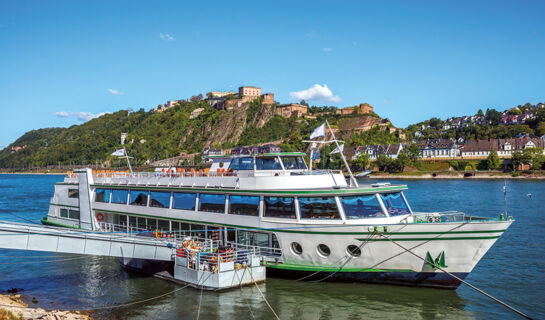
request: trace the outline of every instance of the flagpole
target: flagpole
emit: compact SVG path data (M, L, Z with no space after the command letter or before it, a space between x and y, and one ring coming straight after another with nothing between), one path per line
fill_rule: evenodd
M338 142L330 126L328 121L326 120L325 122L331 133L333 138L341 155L342 160L343 160L349 174L350 180L352 185L356 187L359 187L357 181L353 175L351 170L344 155L343 151L342 151ZM325 141L325 136L324 139Z
M132 175L133 173L131 165L129 159L127 152L124 146L123 148L126 160L128 164L130 173Z

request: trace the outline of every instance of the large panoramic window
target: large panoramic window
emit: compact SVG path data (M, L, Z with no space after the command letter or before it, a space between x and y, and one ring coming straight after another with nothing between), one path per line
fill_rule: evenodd
M295 219L296 215L294 203L294 198L288 197L264 197L264 216L267 217L282 218L286 218Z
M150 206L153 207L165 208L169 208L170 204L170 192L150 192Z
M378 217L385 217L385 215L382 211L382 209L375 194L371 195L367 195L349 196L340 197L341 202L347 219L373 218Z
M282 170L282 167L280 161L277 157L268 157L266 158L257 158L256 161L256 166L257 170Z
M242 157L240 158L233 158L230 164L230 165L229 169L234 170L254 170L254 162L253 157Z
M336 202L334 197L298 197L300 213L302 219L341 219L337 208Z
M101 202L108 203L110 198L110 189L96 189L95 192L95 201L97 202Z
M69 217L70 219L74 219L79 220L80 218L80 212L81 211L77 210L70 209L69 212Z
M304 159L300 156L294 157L296 156L290 157L282 157L282 159L284 166L286 170L301 169L307 169Z
M128 190L117 189L113 189L112 192L112 198L111 203L126 204L127 202Z
M258 216L259 214L259 210L260 198L257 196L247 196L231 195L229 198L229 214L243 215Z
M401 193L397 192L398 193L382 194L381 193L381 197L384 204L389 215L392 216L403 215L410 214L410 211Z
M180 193L174 192L173 195L173 201L172 208L177 209L187 210L191 210L193 211L195 210L196 198L196 193Z
M131 190L130 193L130 199L129 203L132 205L145 206L147 206L147 201L148 193L147 191L137 190Z
M225 194L199 194L199 211L222 213L226 212L225 211Z

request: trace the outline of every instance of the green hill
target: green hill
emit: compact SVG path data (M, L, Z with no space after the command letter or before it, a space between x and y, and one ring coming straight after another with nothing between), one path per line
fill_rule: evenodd
M306 146L300 141L327 118L333 127L338 127L339 120L351 118L360 118L362 123L369 122L368 117L379 117L375 115L355 115L343 116L335 114L335 108L310 108L310 117L300 118L295 117L285 118L274 115L275 105L263 105L260 98L229 110L216 110L205 101L197 102L184 102L161 113L146 112L142 109L136 112L123 110L94 119L80 125L75 125L68 128L50 128L35 130L26 133L0 152L0 168L43 167L49 165L80 165L100 163L113 158L109 155L120 146L120 136L122 132L128 133L126 147L129 154L134 157L133 164L144 165L151 161L177 156L182 152L189 153L201 152L204 147L211 146L226 148L275 141L286 151L303 150ZM339 136L350 137L347 140L363 137L369 141L369 134L351 134L351 127L343 127ZM377 141L370 139L376 144L397 139L392 135L382 131ZM199 108L203 109L198 116L191 118L191 113Z

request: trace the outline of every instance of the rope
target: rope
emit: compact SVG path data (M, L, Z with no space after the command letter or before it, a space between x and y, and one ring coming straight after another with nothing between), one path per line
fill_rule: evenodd
M279 316L276 313L266 298L263 294L253 276L250 269L247 265L246 268L248 270L253 282L258 290L260 294L271 311L277 320L280 320Z
M396 242L383 234L378 235L386 239L387 239L405 251L420 259L427 263L431 263L434 267L447 274L453 278L465 284L474 290L501 304L502 305L518 314L524 318L532 320L534 319L513 307L478 288L464 280L446 270L435 264L434 262L428 261L415 253Z
M171 294L181 290L189 286L190 285L185 285L185 286L157 296L155 297L150 298L138 301L123 304L101 307L92 308L84 309L80 309L84 311L89 311L106 309L110 309L123 307L138 304L145 302L152 301Z

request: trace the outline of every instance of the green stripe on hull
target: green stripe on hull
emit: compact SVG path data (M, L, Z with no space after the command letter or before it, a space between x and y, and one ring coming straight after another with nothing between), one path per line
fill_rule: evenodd
M75 229L80 229L80 227L78 227L61 223L57 222L55 222L47 220L47 218L45 218L41 220L41 222L43 225L47 225L59 227Z
M498 239L501 235L497 236L479 237L446 237L424 238L388 238L390 239L382 238L372 239L360 238L355 239L363 242L376 241L374 242L381 241L434 241L457 240L481 240L494 239Z
M362 235L360 236L375 234L370 232L331 232L317 231L295 230L268 228L264 228L227 224L195 220L164 217L126 212L114 211L109 210L93 209L94 211L137 216L159 219L163 218L168 220L199 224L208 225L220 226L239 229L249 229L259 231L286 233L313 234L326 235ZM386 235L409 235L432 234L440 235L445 234L460 234L483 233L503 233L505 229L501 230L489 230L467 231L451 231L445 232L441 231L435 232L393 232L383 233ZM490 237L476 237L454 238L451 240L468 240L464 238L473 239L489 239L498 238L502 235ZM372 239L366 241L383 241L388 239ZM421 238L407 238L407 240L400 240L403 241L412 241L412 239L423 239ZM439 238L442 240L450 240L451 238ZM433 240L436 238L430 238L426 240ZM323 228L323 226L319 226L315 228Z
M385 269L363 268L351 268L329 267L313 266L299 265L280 263L281 264L267 263L266 266L267 268L287 270L306 271L312 271L312 272L316 271L331 272L364 272L416 272L409 269Z

